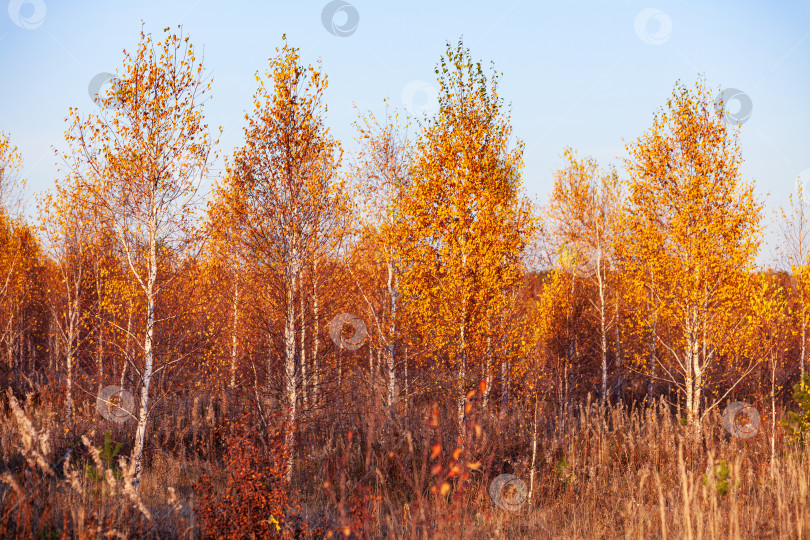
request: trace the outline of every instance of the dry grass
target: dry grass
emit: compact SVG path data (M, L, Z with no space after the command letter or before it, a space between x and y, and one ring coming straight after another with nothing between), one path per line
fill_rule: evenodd
M465 436L458 440L451 408L426 402L388 411L370 391L354 388L355 399L343 405L341 414L311 412L300 428L292 490L301 507L285 516L287 524L300 517L315 535L349 532L352 537L517 538L810 538L810 449L789 444L776 427L777 460L771 468L768 426L751 439L733 438L724 430L718 414L710 414L698 436L682 424L676 412L659 403L651 407L600 407L586 403L570 413L564 432L548 413L541 424L533 497L518 512L506 512L493 505L487 493L488 483L501 472L512 472L528 482L531 434L524 417L516 412L502 419L473 406ZM193 538L201 535L194 511L198 500L194 488L201 475L221 471L227 451L217 429L236 417L247 403L204 400L177 402L154 420L140 494L135 492L125 459L105 471L102 430L109 429L113 440L125 442L119 455L128 455L129 426L102 422L85 403L69 426L52 406L29 398L24 404L9 396L0 417L0 536L55 538L147 537ZM91 465L104 474L97 478L87 472ZM530 409L514 402L514 411ZM280 532L294 537L292 527Z

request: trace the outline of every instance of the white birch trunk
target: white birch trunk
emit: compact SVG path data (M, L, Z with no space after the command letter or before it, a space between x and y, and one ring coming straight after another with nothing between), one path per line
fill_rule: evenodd
M607 343L606 310L605 287L601 265L601 249L600 254L597 260L597 278L598 284L600 325L601 365L602 370L601 391L601 400L602 406L606 404L608 398L607 391Z
M532 442L532 452L530 472L530 482L528 498L529 506L531 506L532 502L534 485L537 450L537 428L538 402L537 391L535 388L534 404Z
M388 289L390 304L390 316L389 339L386 356L388 380L388 406L392 407L395 399L396 384L395 361L396 320L397 314L397 288L395 284L394 267L392 261L389 260L387 265L388 271Z
M775 380L776 362L772 355L771 362L771 432L770 436L771 464L771 478L775 477L776 458L775 443L776 424L775 397Z
M132 358L131 351L130 341L132 323L133 305L131 297L130 296L129 302L127 327L125 345L125 356L120 379L120 387L125 388L125 381L128 365Z
M293 252L293 260L287 263L286 274L285 278L287 290L285 333L285 392L287 412L287 417L289 424L286 439L286 445L289 452L288 468L286 474L286 482L291 482L294 459L294 428L296 420L297 390L296 380L295 359L296 348L295 339L295 280L297 272L297 253Z
M149 237L149 247L148 276L145 289L147 305L147 315L144 342L144 356L145 362L141 392L135 443L132 454L135 471L135 484L139 491L142 471L142 460L145 443L145 435L147 426L148 412L149 391L153 373L153 351L155 316L155 287L157 275L157 243L155 218L153 217L150 224Z
M230 388L233 389L236 385L236 375L237 353L238 349L237 344L238 312L239 286L238 275L235 280L234 287L233 312L232 339L230 369Z
M77 326L78 310L78 304L77 299L73 298L69 300L69 306L68 329L66 343L66 367L67 371L66 382L66 404L68 417L72 416L73 412L72 386L73 378L73 365Z
M319 302L317 286L318 278L318 261L317 256L313 262L313 274L312 278L313 286L313 317L314 329L312 351L313 375L313 401L316 406L318 401L320 386L319 344L320 335L319 316Z
M801 302L801 319L802 323L801 330L801 343L800 366L800 374L802 379L804 378L805 370L806 345L807 323L807 312L802 281L800 278L798 285L800 289L799 294Z
M308 395L307 388L308 384L307 377L307 364L305 343L306 339L305 312L305 292L303 274L303 269L299 273L300 309L300 363L301 373L302 395L302 401L305 408L308 406Z

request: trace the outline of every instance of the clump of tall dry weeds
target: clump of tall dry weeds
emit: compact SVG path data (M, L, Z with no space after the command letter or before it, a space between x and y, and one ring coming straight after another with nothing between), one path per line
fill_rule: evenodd
M378 412L360 404L342 439L336 437L304 467L324 471L329 489L309 493L305 503L327 513L332 509L335 534L343 530L362 536L458 538L497 537L520 538L749 538L806 537L810 531L810 449L788 442L781 432L776 433L777 459L771 464L768 425L751 439L734 438L724 429L718 412L709 413L699 432L681 422L680 414L661 401L649 406L601 406L587 402L568 412L564 430L550 413L538 429L541 434L532 497L517 512L507 512L494 505L487 493L488 484L499 474L509 471L529 483L531 427L523 416L495 419L480 409L468 417L469 429L459 440L452 405L442 407L435 403L412 407L410 420L386 418L392 411ZM369 517L358 529L352 519L358 508ZM514 428L523 425L523 434Z
M38 430L9 389L7 396L13 422L6 428L15 430L15 438L19 442L17 464L0 473L0 481L7 487L0 492L0 537L58 537L72 534L79 538L107 535L123 537L148 531L152 516L140 498L134 486L134 472L122 457L118 463L122 474L115 476L110 468L105 468L99 451L85 435L81 439L98 471L104 471L104 489L94 489L96 482L71 464L71 451L58 461L60 468L54 462L50 433L47 428Z
M489 537L528 538L765 538L810 536L810 449L786 439L779 423L762 426L756 436L746 439L734 438L724 429L718 412L709 413L698 432L682 423L678 412L664 403L602 407L589 401L561 410L542 403L536 424L526 413L532 404L512 401L508 415L484 406L480 390L467 395L463 428L459 431L456 401L429 392L388 406L375 389L358 384L347 390L354 399L302 414L291 485L285 484L277 473L273 482L251 481L255 501L274 500L273 505L262 505L250 523L265 522L267 534L320 536L468 538ZM95 435L65 437L66 419L29 399L23 405L9 394L7 411L0 420L0 537L67 536L82 538L99 536L189 538L217 534L214 528L203 529L199 518L202 500L192 487L203 477L220 478L228 472L229 458L237 448L217 433L239 418L244 405L228 407L213 397L206 404L206 420L201 420L202 403L167 407L167 413L156 417L138 496L125 459L112 468L98 449ZM538 441L531 495L517 511L504 511L490 500L487 487L501 473L512 473L529 484L532 470L532 435L536 425ZM218 482L207 501L209 508L221 506L218 496L228 485ZM217 513L208 516L228 520L230 535L239 536L239 522ZM127 445L126 427L111 426L113 437ZM269 457L269 450L258 436L251 452ZM231 496L227 511L238 512L242 498ZM254 478L250 465L240 471L240 482ZM77 406L87 426L95 426L92 415ZM772 461L769 440L773 434L776 451ZM289 507L288 500L299 501L300 511ZM276 500L266 489L287 495ZM87 475L88 464L102 475ZM258 425L247 424L246 432L258 430Z

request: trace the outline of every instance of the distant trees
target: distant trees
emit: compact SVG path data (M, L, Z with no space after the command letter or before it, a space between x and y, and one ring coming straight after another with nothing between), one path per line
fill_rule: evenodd
M8 214L11 206L19 202L24 182L20 177L20 173L22 166L22 159L17 148L12 144L9 136L0 131L0 212Z
M785 364L784 351L791 332L790 315L787 303L787 291L776 276L759 273L752 276L751 280L752 284L751 307L749 318L746 322L748 337L745 341L749 344L750 357L757 357L768 367L768 390L771 414L770 446L772 468L776 463L776 403L777 393L782 391L782 380L777 380L777 373L782 372Z
M595 310L599 332L599 343L598 347L601 364L601 386L600 395L603 402L608 398L608 335L610 328L618 325L618 290L611 262L613 251L612 243L616 237L622 209L622 185L615 171L600 171L596 162L591 158L578 158L573 150L567 149L564 154L567 165L555 173L555 182L550 201L550 213L554 223L554 232L558 241L563 246L562 255L572 260L567 261L575 277L583 278L596 287L596 298L591 301Z
M386 117L380 122L372 113L360 118L356 124L361 149L357 157L354 173L359 186L358 193L362 223L366 228L362 233L365 241L361 245L362 257L375 264L373 270L379 279L377 284L382 300L370 309L385 351L385 366L387 378L387 402L390 408L395 402L397 383L396 368L401 359L402 310L402 279L404 268L403 259L397 235L402 223L401 209L405 194L411 189L412 145L407 133L407 125L402 125L396 115L386 110Z
M788 205L777 212L778 224L783 242L779 247L780 251L788 270L794 275L795 301L798 305L800 346L799 364L801 377L804 377L807 351L808 310L810 306L810 218L808 211L805 187L798 183L796 193L789 195Z
M38 354L38 348L44 344L47 321L45 302L47 283L47 269L42 252L41 244L35 230L25 222L20 205L25 184L21 176L22 158L8 135L0 133L0 358L1 374L20 380L28 373L35 372L44 358L44 354Z
M97 221L83 199L80 187L75 178L68 177L64 182L57 182L54 191L45 195L40 203L40 223L55 269L55 286L48 297L51 307L53 325L57 332L55 338L61 341L59 348L64 356L66 375L66 405L68 416L73 414L73 396L74 370L86 320L89 316L89 310L85 309L95 252L93 226Z

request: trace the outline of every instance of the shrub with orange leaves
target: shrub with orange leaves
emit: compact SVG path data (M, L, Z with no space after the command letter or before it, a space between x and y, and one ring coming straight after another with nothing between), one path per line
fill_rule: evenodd
M284 444L285 434L291 428L286 422L270 434L267 452L254 437L256 422L247 414L232 424L226 439L227 450L223 475L215 476L203 475L195 488L199 497L197 513L202 536L206 538L266 538L291 537L293 532L287 516L294 510L285 476L288 464L289 450Z

